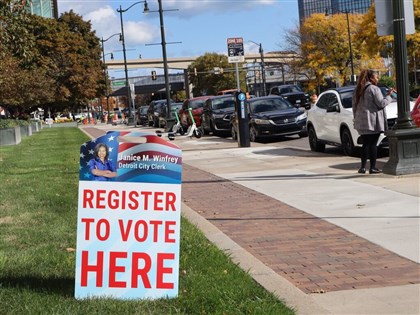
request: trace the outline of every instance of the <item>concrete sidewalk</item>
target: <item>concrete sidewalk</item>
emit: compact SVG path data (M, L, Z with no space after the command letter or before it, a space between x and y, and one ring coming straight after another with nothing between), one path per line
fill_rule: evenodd
M286 142L276 146L256 144L249 148L239 148L232 140L213 137L194 138L178 137L174 141L183 151L183 181L182 194L184 215L201 229L211 241L230 254L233 260L246 270L262 285L297 310L297 314L420 314L420 219L419 195L420 174L400 176L357 174L358 159L342 156L319 154L292 147ZM125 127L100 126L81 128L94 138L109 130L118 130Z

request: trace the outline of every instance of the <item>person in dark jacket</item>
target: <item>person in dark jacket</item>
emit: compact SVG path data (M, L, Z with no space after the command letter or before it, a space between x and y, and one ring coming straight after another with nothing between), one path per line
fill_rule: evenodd
M362 70L358 79L357 85L352 100L352 105L355 128L361 136L363 144L361 158L361 166L357 173L366 173L366 167L367 159L370 159L370 166L369 173L374 174L382 172L376 167L377 151L377 144L380 134L387 130L387 118L385 108L392 101L391 94L396 91L389 88L388 95L384 98L380 89L377 85L379 81L378 73L373 70Z

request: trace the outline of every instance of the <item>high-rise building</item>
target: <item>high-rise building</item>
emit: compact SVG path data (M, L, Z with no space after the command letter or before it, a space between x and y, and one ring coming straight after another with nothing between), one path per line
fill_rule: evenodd
M365 14L372 4L374 0L298 0L299 19L301 23L309 16L314 13L323 13L328 12L328 14L334 14L342 12L357 13Z
M28 12L32 14L38 15L44 17L57 19L58 17L58 9L57 0L31 0L33 1L28 1L27 8Z

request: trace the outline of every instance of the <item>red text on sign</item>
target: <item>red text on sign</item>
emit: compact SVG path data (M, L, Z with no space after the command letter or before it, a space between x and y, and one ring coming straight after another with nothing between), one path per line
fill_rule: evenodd
M156 267L155 289L174 289L174 282L164 282L164 276L173 274L174 270L170 267L165 267L165 262L175 260L175 253L157 253L155 261L157 266L152 266L152 258L149 254L142 252L132 252L130 258L128 252L117 252L111 251L109 254L109 283L105 285L110 288L139 288L139 279L141 279L141 284L144 288L151 289L152 285L150 280L149 275L153 267ZM81 287L88 287L88 273L94 273L95 287L104 287L104 256L106 253L99 251L96 254L96 263L89 264L89 251L82 251L81 266ZM126 273L130 271L129 284L127 281L117 280L117 275ZM125 266L118 263L125 259L131 259L131 269L127 271Z
M98 189L99 190L88 189L84 189L82 195L82 207L86 209L97 209L102 210L106 209L115 210L142 210L165 211L176 211L175 205L176 199L176 194L172 192L140 191L132 190L134 191L125 191Z

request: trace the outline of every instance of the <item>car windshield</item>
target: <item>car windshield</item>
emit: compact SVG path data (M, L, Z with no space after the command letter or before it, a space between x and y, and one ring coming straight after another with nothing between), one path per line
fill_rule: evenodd
M215 99L213 103L213 109L221 109L234 108L235 106L234 100L233 98L225 99L221 98L223 99Z
M288 93L297 93L302 92L299 87L295 86L291 86L287 87L281 88L280 92L281 94Z
M204 104L205 100L193 100L189 102L189 104L190 108L195 109L202 108Z
M281 98L274 98L272 99L265 99L257 100L250 102L250 106L251 112L255 113L259 113L273 111L283 110L293 108L295 107L287 101Z
M341 103L342 101L342 106L345 108L352 108L352 104L353 90L349 91L347 91L340 93Z
M140 109L140 113L143 114L147 114L148 108L149 107L143 107L141 108Z

